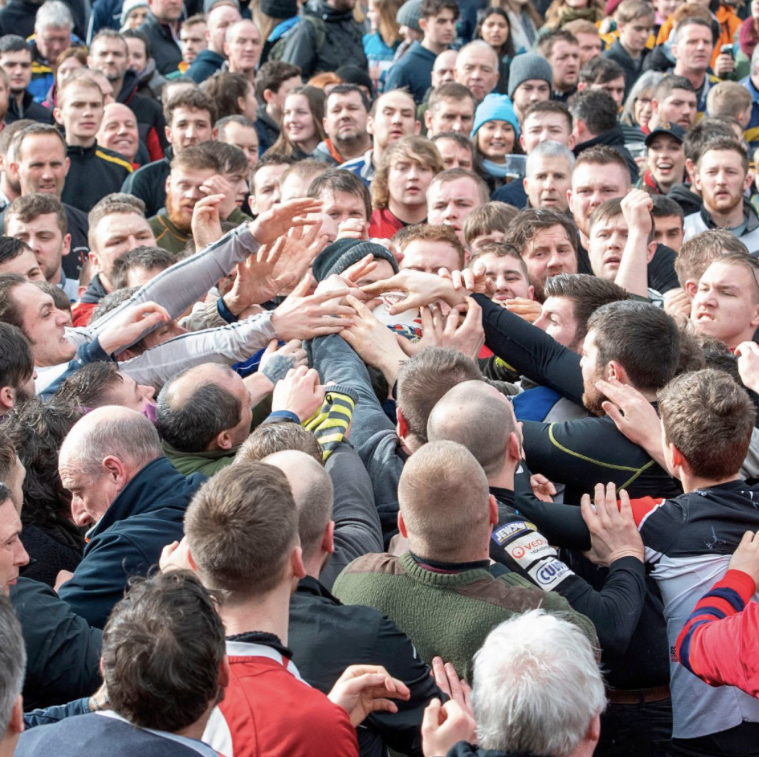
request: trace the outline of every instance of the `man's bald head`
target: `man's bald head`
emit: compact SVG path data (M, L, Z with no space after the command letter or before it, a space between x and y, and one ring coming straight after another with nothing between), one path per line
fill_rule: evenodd
M105 406L96 409L84 416L74 425L62 444L59 456L59 464L75 464L84 472L92 471L94 475L99 474L102 460L109 456L115 457L131 467L140 468L163 454L158 434L150 421L141 413L119 406Z
M422 557L444 561L463 562L479 558L476 554L487 541L491 527L488 482L484 471L472 454L462 445L448 441L428 442L414 453L405 464L398 485L400 511L411 549L416 554Z
M299 517L299 534L304 557L307 561L316 555L320 549L325 531L332 518L334 491L330 476L322 466L311 456L301 451L289 450L274 453L261 461L280 469L285 474L292 491Z
M451 388L435 406L428 420L427 433L429 441L450 441L460 444L469 450L488 476L498 474L504 463L504 455L511 434L516 432L517 428L513 410L509 402L497 389L482 381L466 381Z

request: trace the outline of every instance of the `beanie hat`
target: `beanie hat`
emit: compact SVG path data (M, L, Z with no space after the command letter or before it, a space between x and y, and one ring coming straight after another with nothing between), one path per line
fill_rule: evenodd
M260 5L261 12L269 17L281 19L289 19L299 15L297 0L261 0Z
M120 26L123 27L127 22L130 13L137 8L144 7L148 7L148 0L124 0L120 20Z
M419 22L421 15L421 10L422 0L408 0L397 10L396 19L399 25L408 27L418 32L422 32Z
M508 87L508 95L513 98L515 90L524 82L530 80L542 80L548 82L549 86L552 87L553 81L553 73L549 62L543 57L535 53L525 53L516 56L511 62L510 69Z
M473 140L479 128L484 124L490 121L498 120L508 122L513 127L515 135L515 141L519 136L519 123L510 98L506 95L494 94L488 94L476 109L471 137Z
M620 4L621 4L622 0L606 0L605 11L605 16L612 16Z
M398 264L391 252L382 245L367 241L351 239L341 239L327 246L316 258L312 266L312 271L316 280L320 282L334 274L341 274L352 265L371 253L374 258L388 261L392 266L394 273L398 273L399 269Z
M374 99L375 92L372 80L366 70L351 64L346 64L336 69L334 73L345 83L366 87L369 93L370 100Z
M240 9L239 0L204 0L203 7L203 11L206 16L216 5L225 4L235 7L239 10Z

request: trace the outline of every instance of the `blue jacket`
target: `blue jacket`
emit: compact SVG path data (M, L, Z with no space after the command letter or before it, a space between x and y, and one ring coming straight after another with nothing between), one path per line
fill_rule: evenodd
M389 69L385 86L385 91L406 87L412 95L417 104L423 102L425 94L431 85L431 75L436 56L433 52L423 47L419 41L415 41L401 59Z
M223 56L209 49L205 49L200 51L188 69L185 74L199 84L212 76L219 71L226 60Z
M113 501L105 514L88 534L89 542L85 548L83 558L72 578L61 587L58 595L68 603L73 611L94 627L103 628L114 605L123 597L130 577L137 575L146 575L149 569L158 563L163 547L183 537L183 517L191 498L205 478L198 474L185 478L163 455L142 468Z
M747 88L752 97L753 101L750 120L744 132L744 139L749 147L749 156L752 157L754 151L759 145L759 92L751 80L751 77L747 77L739 83Z

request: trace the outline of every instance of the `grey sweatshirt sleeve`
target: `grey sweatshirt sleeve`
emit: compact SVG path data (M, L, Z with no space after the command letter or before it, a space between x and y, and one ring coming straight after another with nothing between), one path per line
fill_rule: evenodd
M230 365L247 359L257 351L266 347L271 339L277 336L271 321L272 312L266 312L252 318L220 328L187 333L151 348L142 354L119 364L120 369L141 384L159 386L165 383L180 370L207 362L222 362Z
M334 449L327 460L325 467L331 478L334 488L334 498L333 519L335 523L334 536L334 550L319 576L319 581L330 590L337 577L344 567L358 557L370 553L379 553L384 550L381 525L375 505L372 482L364 465L356 452L350 444L343 442Z
M182 260L161 273L143 286L129 299L85 330L90 339L100 334L119 313L130 306L152 301L166 308L171 318L175 319L209 291L224 276L228 275L236 264L245 261L248 256L257 252L260 245L249 232L247 224L242 224L214 243L192 256ZM151 330L146 330L133 344L143 338Z

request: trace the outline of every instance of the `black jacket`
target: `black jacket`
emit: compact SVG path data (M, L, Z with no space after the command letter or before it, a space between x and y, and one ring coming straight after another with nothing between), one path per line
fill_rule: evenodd
M97 202L108 194L120 191L125 180L132 172L132 165L122 156L95 143L92 147L67 146L67 155L71 163L60 200L88 214Z
M74 572L74 576L59 589L59 596L67 602L73 611L98 628L103 627L113 607L123 596L131 576L146 575L149 569L157 564L164 546L182 538L184 513L191 498L205 477L197 475L186 477L179 473L165 457L159 457L146 465L132 478L112 503L104 515L91 530L82 561Z
M145 213L146 218L150 218L156 215L166 205L166 192L165 188L166 180L170 173L170 165L173 154L170 146L165 150L165 157L140 168L126 178L120 191L132 194L144 201L146 206Z
M22 101L22 106L20 109L15 98L12 94L9 98L8 110L5 117L6 125L22 119L30 119L42 123L49 124L53 122L53 117L51 112L41 104L35 102L31 93L25 89Z
M352 11L339 11L332 8L323 0L312 0L304 8L304 14L316 17L316 24L302 19L288 35L282 59L300 67L305 80L322 71L334 71L343 65L350 64L368 70L368 62L364 51L362 38L364 33L363 27L354 20ZM319 21L323 24L325 32L324 42L320 47L317 43L316 25Z
M20 570L20 574L26 578L44 583L53 588L60 569L73 572L81 560L84 547L84 541L73 524L56 523L46 527L35 525L25 525L21 535L21 540L30 558L29 564Z
M701 211L703 207L703 201L701 197L693 192L689 185L683 183L674 185L667 196L676 202L682 207L684 215L687 216L693 213L697 213Z
M10 598L22 628L27 656L27 665L23 691L24 707L28 710L60 704L93 694L101 683L99 667L102 631L89 626L85 620L72 612L70 607L48 585L22 577L11 589Z
M615 127L589 140L577 145L574 149L575 156L579 156L584 150L597 146L607 146L613 148L624 157L630 171L631 181L634 184L638 179L639 174L637 165L629 151L625 147L625 135L621 125L617 124Z
M265 104L260 104L257 110L257 116L255 125L259 141L259 154L265 153L278 140L280 133L280 126L267 114Z
M386 616L374 609L358 605L346 606L333 596L315 578L307 577L301 580L291 600L288 644L293 653L293 659L304 680L327 694L348 664L383 665L391 675L405 682L412 692L408 702L397 701L399 713L373 713L358 730L360 755L385 755L384 743L394 750L415 757L421 757L421 723L424 709L432 698L441 696L427 665L420 660L408 637Z
M171 30L168 26L161 23L150 13L148 19L139 29L148 39L151 52L159 72L165 75L177 71L182 59L181 49L175 40Z
M603 53L603 57L611 59L621 66L625 75L625 98L627 97L631 89L643 71L643 67L646 57L650 54L650 50L644 49L640 57L637 61L632 58L618 39Z
M164 151L168 144L165 133L166 124L162 109L157 100L138 94L140 83L138 75L130 69L126 72L121 90L117 98L117 102L127 105L133 112L137 121L140 139L147 148L152 160L157 160L163 157Z

